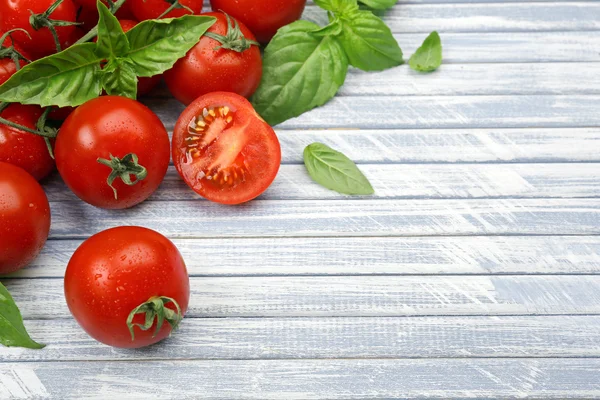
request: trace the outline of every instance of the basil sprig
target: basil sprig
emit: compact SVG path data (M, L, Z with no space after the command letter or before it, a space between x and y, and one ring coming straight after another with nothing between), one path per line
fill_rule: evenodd
M117 20L103 3L98 2L99 19L97 43L85 43L75 45L61 52L39 60L25 66L0 87L0 101L46 106L78 106L100 95L103 89L109 94L135 98L137 94L137 85L138 77L147 77L160 74L169 69L193 47L217 19L211 17L187 15L183 17L142 22L125 34Z
M270 125L275 125L326 103L335 95L344 82L349 64L368 72L384 70L404 63L402 51L388 26L370 11L360 10L357 0L315 0L316 4L329 12L329 25L324 27L305 21L298 21L279 30L265 50L263 78L260 86L252 100L257 111ZM390 2L374 1L382 5Z
M33 349L40 349L46 346L36 342L31 339L24 326L21 314L17 306L12 297L4 285L0 282L0 343L5 346L12 347L21 347Z

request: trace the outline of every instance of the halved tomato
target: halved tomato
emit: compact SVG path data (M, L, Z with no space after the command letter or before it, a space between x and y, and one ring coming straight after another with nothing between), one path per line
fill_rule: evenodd
M275 132L255 111L250 103L242 96L227 92L213 92L200 97L189 105L181 115L174 129L173 142L173 160L180 175L193 190L208 200L224 204L240 204L251 200L262 194L271 184L277 175L281 162L281 147Z

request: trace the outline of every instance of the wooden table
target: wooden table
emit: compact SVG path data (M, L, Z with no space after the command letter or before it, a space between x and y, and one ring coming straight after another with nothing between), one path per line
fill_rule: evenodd
M42 351L0 348L0 398L106 399L148 399L241 398L266 399L431 398L600 398L600 90L600 1L586 1L402 0L386 17L408 58L432 29L441 32L446 63L432 75L417 74L405 66L382 73L351 72L339 96L327 106L278 126L285 162L273 187L258 200L240 207L222 207L197 198L171 170L161 189L151 200L132 210L120 212L101 211L76 200L56 177L45 185L51 202L53 223L51 237L40 259L6 283L20 306L32 337L49 345ZM137 351L116 350L91 340L71 318L63 297L63 271L74 249L94 232L124 224L145 226L166 234L178 245L188 263L192 287L191 308L178 333L160 345ZM346 198L312 184L300 159L304 146L322 140L358 162L377 190L372 198ZM146 101L171 129L182 107L162 89ZM310 4L307 17L322 20L322 15Z

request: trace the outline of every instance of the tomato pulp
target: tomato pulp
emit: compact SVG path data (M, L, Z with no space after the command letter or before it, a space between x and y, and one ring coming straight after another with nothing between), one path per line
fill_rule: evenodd
M201 97L188 106L177 122L173 137L173 159L179 173L191 188L206 199L223 204L240 204L256 198L268 188L276 177L281 161L281 150L279 141L274 131L255 111L252 106L245 98L233 93L215 92Z
M0 162L0 274L7 274L23 268L36 258L42 249L48 237L50 226L50 209L47 197L39 183L24 170L11 164Z
M104 231L93 236L82 244L73 255L67 267L64 283L66 300L69 308L75 319L90 336L107 345L123 348L138 348L153 344L169 336L173 329L171 324L177 325L187 311L190 293L189 279L184 261L174 244L162 235L149 229L138 227L120 227ZM152 323L145 331L137 324L144 325L146 318L143 312L135 313L136 308L151 301L155 311L164 306L167 317L162 326L157 328L157 324L160 317L159 312L146 314ZM132 320L128 323L130 315Z

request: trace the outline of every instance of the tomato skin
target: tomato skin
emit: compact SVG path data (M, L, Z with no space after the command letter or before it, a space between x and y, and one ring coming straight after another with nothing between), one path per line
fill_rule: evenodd
M131 8L137 20L142 21L152 19L156 19L172 5L164 0L130 0L131 4ZM180 4L184 5L193 10L193 15L198 15L202 12L203 4L203 0L180 0ZM191 14L188 10L181 8L179 9L175 9L168 13L164 18L175 18Z
M21 167L37 180L41 180L47 176L54 170L55 162L51 157L45 141L43 137L0 124L0 161L12 164ZM7 107L0 115L3 118L28 128L35 129L37 121L42 114L42 110L38 106L24 105L14 103Z
M279 170L281 162L281 146L274 131L256 112L246 98L233 93L215 92L200 97L188 106L181 115L174 129L172 149L173 159L177 170L188 186L201 196L211 201L223 204L234 205L249 201L261 195L273 182ZM195 159L189 152L189 127L196 117L203 115L203 110L216 107L227 107L233 117L231 125L227 127L211 145L201 150L202 156ZM198 177L211 175L205 173L205 165L214 164L219 157L236 157L233 163L226 166L219 164L219 171L233 166L237 168L239 156L243 158L242 164L247 170L242 179L233 179L234 186L218 184L218 180ZM234 148L240 149L238 153L231 155Z
M7 274L23 268L36 258L42 249L48 237L50 226L50 208L47 197L39 183L24 170L11 164L0 162L0 274Z
M168 134L159 118L149 108L134 100L117 96L102 96L79 106L65 121L58 135L55 148L55 157L59 172L68 187L81 199L97 207L109 209L121 209L131 207L147 199L158 187L164 178L170 159ZM121 159L132 152L139 157L139 164L147 169L148 176L133 186L127 186L119 177L112 183L118 194L118 199L115 199L113 191L106 181L112 171L110 167L100 164L97 159L110 159L110 154Z
M14 62L11 57L0 58L0 86L5 82L13 75L17 72L16 64ZM15 50L28 59L32 59L19 45L15 43L14 46ZM14 44L10 37L7 37L1 46L7 48ZM19 60L20 68L27 64L27 62L23 60ZM1 31L0 36L2 36Z
M211 6L213 11L220 10L234 17L245 24L254 34L262 44L271 40L279 28L289 24L299 19L303 12L306 4L306 0L210 0Z
M111 346L122 348L138 348L154 344L168 337L171 332L171 327L166 321L157 335L153 338L157 321L150 330L144 331L137 327L134 328L135 339L133 342L126 322L131 311L152 297L164 296L174 299L180 305L183 315L187 310L190 296L189 279L184 260L174 244L161 234L145 228L129 226L110 229L94 235L82 244L73 255L67 267L64 283L66 301L71 312L78 323L89 335L98 341ZM137 315L133 322L143 323L143 316ZM177 310L171 302L166 307Z
M53 36L47 27L43 27L37 31L33 29L29 20L31 15L30 11L36 14L40 14L46 11L54 2L54 0L0 0L0 31L6 32L16 28L21 28L26 30L30 34L31 40L25 33L17 31L13 33L14 40L26 51L36 59L56 53L56 48ZM50 19L66 21L76 21L77 10L75 5L72 0L64 0L61 4L50 16ZM67 26L55 27L59 37L59 41L63 50L68 47L68 43L72 36L76 26Z
M223 49L215 50L221 43L204 35L197 44L164 75L170 91L178 100L187 105L202 95L212 92L224 91L236 93L244 97L249 98L259 86L262 75L262 61L259 47L254 45L241 53L233 50ZM217 13L207 13L202 15L215 17L217 20L208 31L220 35L226 35L229 27L224 13ZM240 29L246 39L256 41L255 37L245 25L239 23Z
M80 6L84 7L87 17L91 22L95 17L95 22L90 28L90 29L94 27L97 23L99 18L97 8L97 0L73 0ZM120 7L115 16L119 19L135 19L134 15L131 9L131 0L128 0ZM106 0L102 0L102 1L108 8L108 4ZM91 16L94 15L94 17Z

